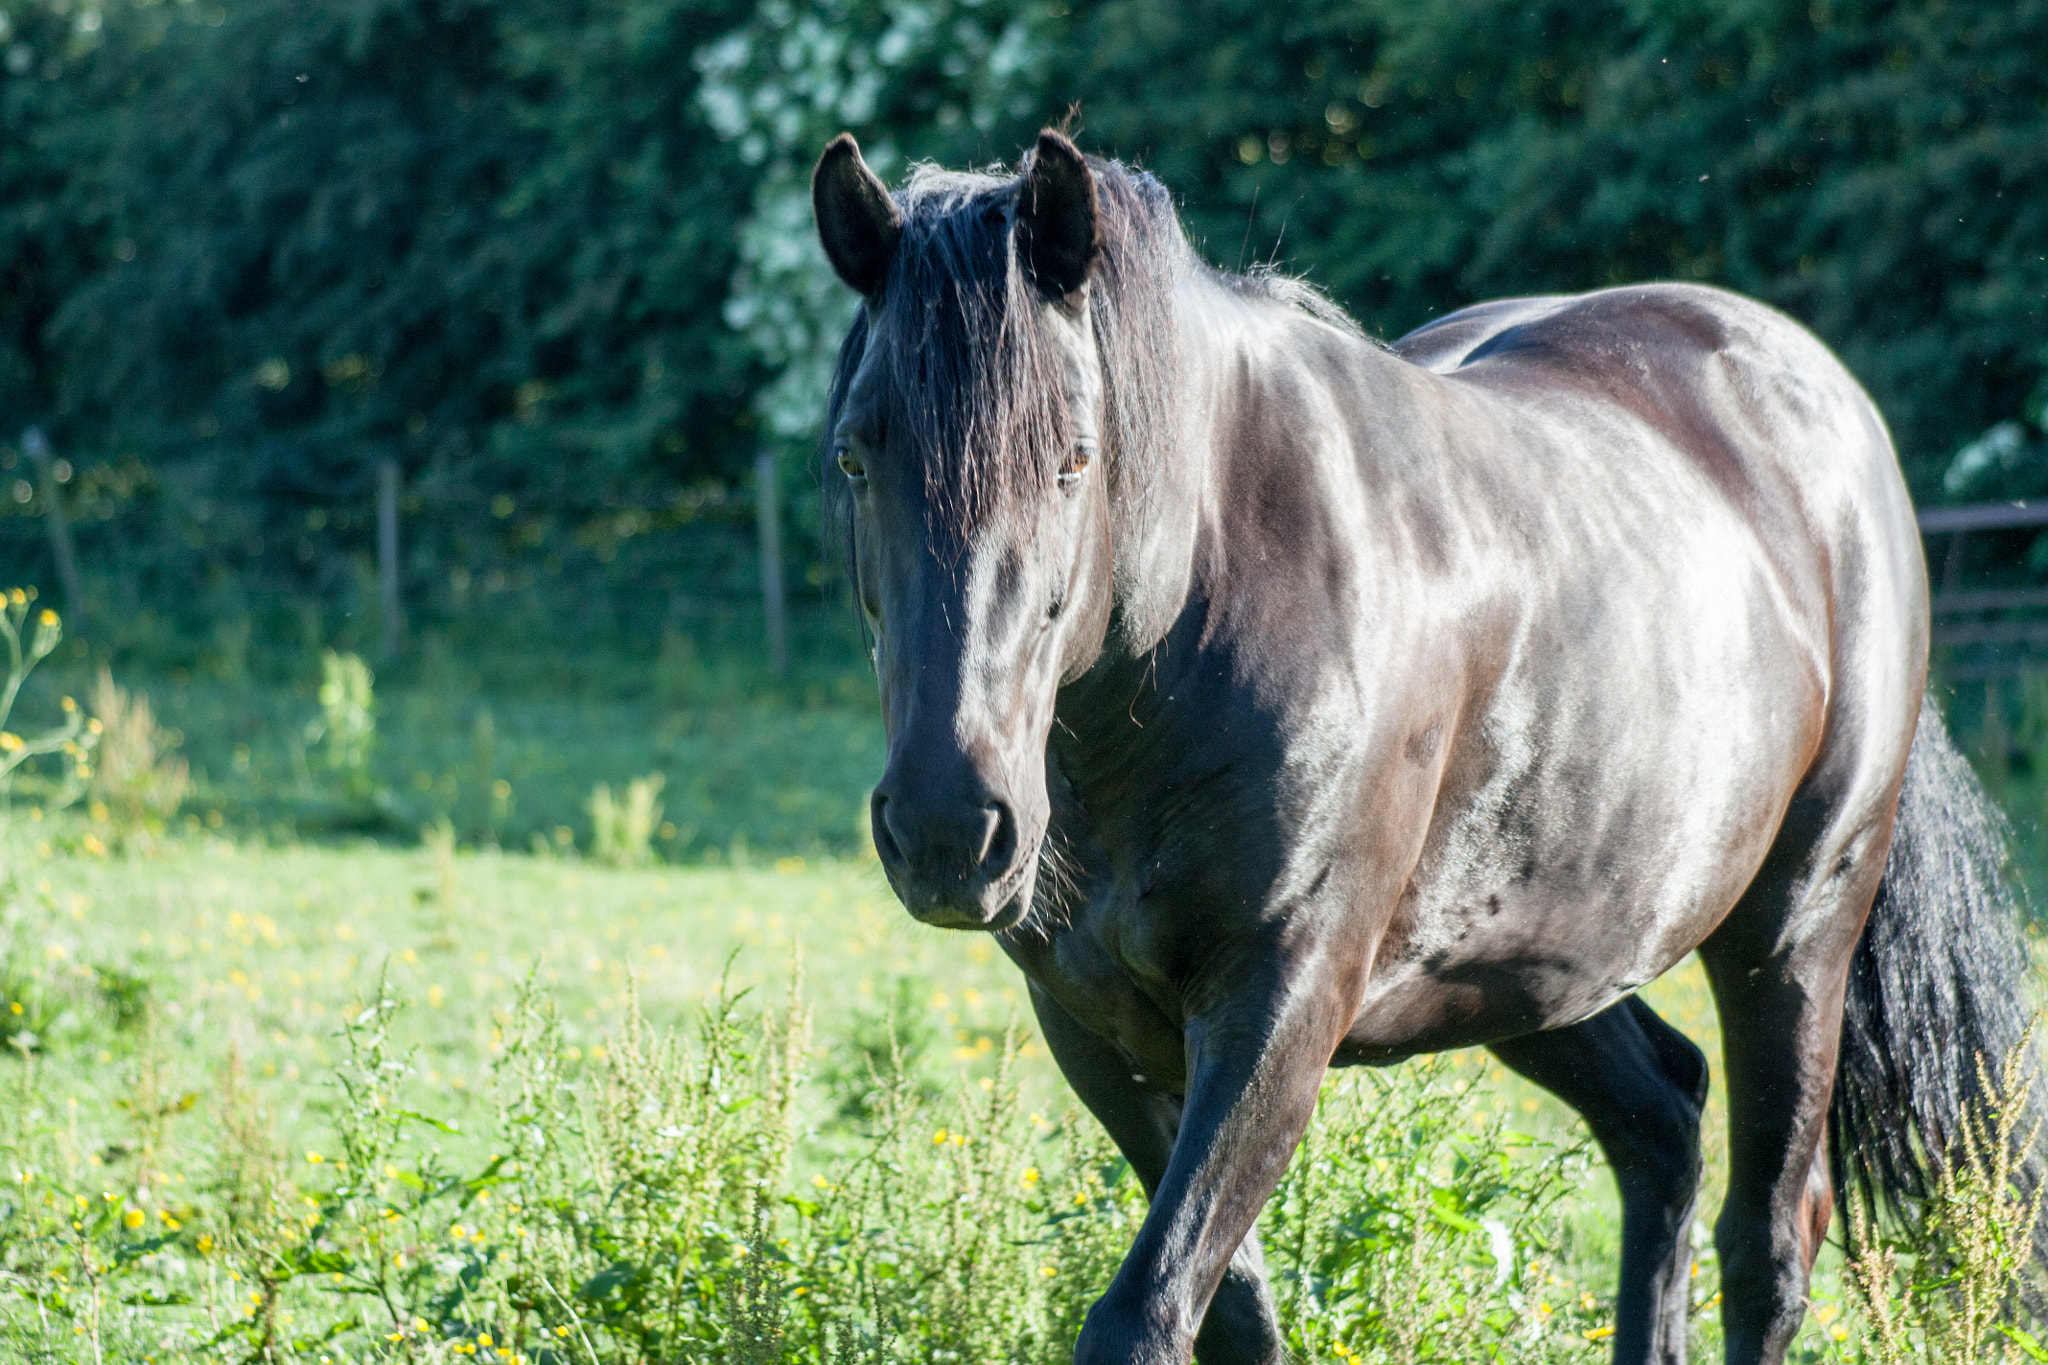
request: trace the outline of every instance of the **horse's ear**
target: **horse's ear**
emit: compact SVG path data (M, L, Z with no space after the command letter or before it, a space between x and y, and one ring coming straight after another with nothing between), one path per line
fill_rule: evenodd
M871 296L880 288L901 237L903 219L885 187L865 163L852 134L843 132L828 145L813 172L812 193L815 218L823 248L838 277L863 296Z
M1046 298L1062 299L1085 283L1100 254L1097 189L1092 172L1072 140L1048 128L1040 133L1021 187L1016 218L1017 253L1031 281Z

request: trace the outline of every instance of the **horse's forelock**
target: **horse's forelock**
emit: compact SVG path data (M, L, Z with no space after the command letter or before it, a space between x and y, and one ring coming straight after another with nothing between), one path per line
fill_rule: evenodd
M1015 498L1044 490L1069 439L1060 367L1032 288L1014 258L1009 222L1021 177L919 166L896 196L905 218L901 244L872 326L883 344L889 423L902 425L923 457L928 494L937 528L963 535ZM1118 488L1144 487L1132 466L1163 442L1174 361L1171 274L1187 252L1166 192L1152 177L1091 157L1098 188L1103 256L1091 284L1091 308L1106 379L1105 453ZM842 355L842 385L858 356Z

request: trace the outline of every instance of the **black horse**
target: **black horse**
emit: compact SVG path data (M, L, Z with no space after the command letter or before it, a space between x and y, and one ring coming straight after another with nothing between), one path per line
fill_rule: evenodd
M1480 1043L1583 1114L1612 1164L1625 1206L1615 1359L1681 1360L1706 1059L1633 993L1697 948L1723 1019L1733 1170L1718 1227L1728 1361L1779 1361L1802 1316L1808 1275L1844 1179L1883 1199L1914 1196L1952 1140L1981 1054L1999 1059L2024 1032L2015 905L2000 879L2000 823L1924 700L1928 598L1912 510L1883 421L1857 383L1809 333L1762 305L1704 287L1653 285L1470 307L1384 348L1300 283L1211 270L1188 248L1162 186L1046 131L1013 178L920 170L892 197L844 135L823 153L812 188L825 253L865 304L844 344L830 401L828 497L851 522L851 565L879 676L889 762L872 798L872 833L894 891L924 923L992 932L1026 975L1045 1038L1074 1088L1128 1157L1152 1198L1143 1229L1076 1346L1086 1365L1277 1362L1283 1354L1253 1225L1309 1120L1325 1069Z

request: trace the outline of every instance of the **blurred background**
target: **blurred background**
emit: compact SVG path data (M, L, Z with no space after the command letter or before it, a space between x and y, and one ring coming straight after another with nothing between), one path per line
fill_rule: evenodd
M1921 506L2006 502L2048 492L2048 5L2031 0L1488 3L1477 0L461 0L0 0L0 586L35 585L66 635L22 697L16 729L73 693L142 732L136 795L103 770L81 807L144 830L204 824L287 838L354 833L590 854L635 801L647 856L692 861L859 851L880 744L861 639L818 520L814 447L829 359L853 307L813 246L805 180L824 140L849 127L888 179L922 158L960 166L1005 161L1070 109L1081 145L1155 171L1210 261L1300 272L1386 338L1477 298L1664 278L1720 283L1789 310L1836 348L1881 403ZM1943 634L1944 698L2025 832L2041 823L2033 754L2048 749L2048 684L2034 674L2048 547L2039 525L1969 526L1929 540L1955 618ZM63 801L55 759L23 769L16 801Z

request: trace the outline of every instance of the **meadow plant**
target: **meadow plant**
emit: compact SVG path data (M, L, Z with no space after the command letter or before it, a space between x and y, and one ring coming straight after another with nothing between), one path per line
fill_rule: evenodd
M796 982L781 1005L763 1009L725 982L686 1031L654 1026L633 1002L601 1047L574 1045L548 996L531 983L490 1023L496 1053L486 1114L466 1132L436 1114L404 1036L405 1005L383 984L344 1018L332 1078L331 1137L303 1154L282 1151L234 1056L202 1091L180 1083L169 1054L146 1046L123 1098L126 1138L95 1151L81 1148L34 1068L13 1068L0 1136L0 1352L35 1359L434 1361L864 1365L972 1361L1065 1365L1087 1308L1107 1284L1145 1212L1140 1183L1090 1118L1025 1112L1012 1066L1022 1042L1014 1032L987 1068L935 1093L897 1049L874 1061L859 1119L850 1124L809 1076L811 1023ZM1543 1149L1489 1122L1459 1125L1465 1100L1443 1066L1333 1081L1321 1122L1266 1222L1267 1243L1294 1344L1304 1361L1556 1358L1599 1354L1598 1334L1542 1300L1554 1205L1584 1174L1580 1149ZM175 1130L197 1121L206 1139L180 1149Z
M642 867L653 861L651 841L661 822L663 806L657 798L665 783L664 775L656 773L629 781L623 800L614 799L608 784L599 783L593 790L586 807L592 824L592 849L595 860L613 867Z
M2032 1094L2038 1067L2031 1030L1992 1076L1981 1058L1978 1077L1985 1104L1962 1123L1930 1194L1910 1226L1885 1232L1865 1198L1850 1198L1849 1261L1845 1277L1863 1314L1860 1333L1842 1332L1842 1358L1868 1365L1975 1365L1979 1362L2048 1361L2048 1349L2037 1336L2041 1286L2032 1263L2046 1190L2028 1180L2024 1160L2039 1134Z
M415 898L431 905L436 913L438 931L444 938L449 931L456 904L457 882L456 860L457 838L453 823L445 814L420 828L421 847L429 862L434 877L430 884L415 890Z
M159 836L193 788L187 763L174 753L182 737L159 726L147 695L117 686L108 668L100 669L88 701L100 730L97 768L89 786L96 816L104 812L125 838Z
M306 743L323 747L326 768L339 776L351 796L361 798L369 796L374 788L369 763L377 729L373 674L357 654L322 651L322 678L317 695L321 715L306 726Z
M8 729L23 684L37 665L53 651L62 638L61 620L54 610L32 608L37 595L34 588L15 587L0 593L0 638L5 640L8 656L5 683L0 688L0 817L10 812L13 786L17 771L31 759L52 753L63 756L64 775L40 806L45 809L58 809L76 800L92 774L91 751L100 734L99 721L86 719L73 699L65 696L59 704L64 717L54 728L24 736ZM24 642L24 633L32 610L36 623Z
M25 1059L39 1048L54 1011L44 984L42 965L33 952L42 915L21 892L19 871L0 867L0 1061L11 1054Z
M1439 1057L1394 1071L1337 1076L1326 1083L1315 1120L1268 1209L1266 1247L1290 1344L1307 1359L1402 1362L1540 1361L1586 1357L1612 1333L1611 1304L1560 1281L1555 1272L1563 1229L1561 1202L1597 1175L1586 1142L1563 1146L1513 1132L1498 1111L1476 1109L1452 1062Z

